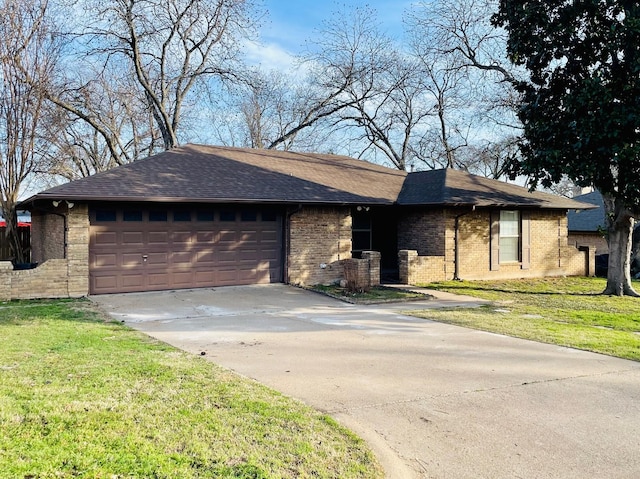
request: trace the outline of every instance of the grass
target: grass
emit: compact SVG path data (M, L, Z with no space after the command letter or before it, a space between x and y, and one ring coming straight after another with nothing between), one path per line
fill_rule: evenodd
M82 300L0 303L0 478L245 478L381 478L383 474L376 460L363 442L332 419L293 400L198 357L189 355L100 316L89 303Z
M425 299L428 297L423 294L411 291L381 286L372 287L368 291L362 292L350 292L345 288L335 285L316 285L311 289L313 290L344 301L361 304L369 304Z
M445 282L429 284L429 288L472 296L492 301L491 305L474 308L459 308L443 310L411 311L412 315L429 319L511 336L596 352L633 360L640 361L640 299L628 297L611 297L598 294L604 290L606 281L598 278L548 278L534 280Z

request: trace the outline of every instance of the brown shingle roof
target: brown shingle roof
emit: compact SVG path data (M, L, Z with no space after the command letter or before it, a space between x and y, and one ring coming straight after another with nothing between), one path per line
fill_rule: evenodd
M342 204L347 203L392 204L396 201L407 173L342 156L196 145L190 144L86 178L55 187L38 194L34 199L53 198L84 200L139 201L174 201L219 202L227 201Z
M115 201L227 202L410 205L476 206L481 207L534 207L560 209L584 209L590 206L558 196L537 192L530 193L526 188L449 169L408 173L343 156L210 146L189 144L130 164L46 190L26 201L42 199L56 200Z
M531 192L526 188L516 185L470 174L459 170L448 169L409 173L397 202L402 205L437 205L460 206L495 207L535 207L547 209L586 209L592 206L556 195L540 192Z

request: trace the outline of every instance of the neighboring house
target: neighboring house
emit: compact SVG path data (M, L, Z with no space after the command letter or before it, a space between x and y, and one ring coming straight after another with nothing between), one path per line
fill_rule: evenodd
M305 285L335 282L343 277L345 260L364 256L373 265L377 256L366 251L379 251L382 272L403 282L418 283L456 278L479 279L591 274L592 255L567 244L567 210L589 208L590 205L450 169L408 173L341 156L193 145L187 145L100 174L46 190L23 202L32 213L32 259L41 263L42 275L67 274L55 286L60 295L78 295L277 282Z
M596 208L585 210L575 210L569 211L568 216L569 244L574 246L581 245L588 245L596 249L596 255L608 254L608 244L605 236L606 232L605 211L602 196L597 190L589 193L577 196L573 198L574 200L594 205Z
M609 247L606 237L607 231L605 217L605 210L601 192L595 191L590 193L573 197L574 200L595 205L594 209L569 211L568 215L569 245L587 245L596 250L596 275L601 276L607 276ZM636 223L632 239L633 243L631 255L631 274L636 278L640 278L640 226Z

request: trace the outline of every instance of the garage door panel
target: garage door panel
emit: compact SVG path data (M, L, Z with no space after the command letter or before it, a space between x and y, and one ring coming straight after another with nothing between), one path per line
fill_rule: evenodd
M147 256L146 263L149 265L166 265L168 262L168 252L162 252L158 253L156 252L151 252L144 256Z
M212 269L209 271L195 271L194 278L195 276L195 281L196 285L201 286L209 286L215 284L215 275Z
M226 284L229 284L229 281L236 281L238 277L238 270L236 267L230 268L223 268L225 267L217 269L217 279Z
M115 274L111 275L107 275L101 276L94 278L92 282L93 289L96 290L113 289L117 288L118 284L118 276Z
M196 253L196 263L199 265L213 265L215 262L215 255L213 251L211 250L207 250L209 251L200 251Z
M117 245L117 233L112 231L96 231L95 236L95 242L97 245L108 246L113 246Z
M148 285L153 287L162 286L169 287L170 285L169 279L170 277L169 273L165 272L158 272L156 273L150 273L146 276L148 276Z
M190 287L194 283L193 272L187 270L181 271L173 272L172 277L172 287Z
M125 288L136 288L136 290L141 290L144 285L144 277L140 272L135 274L122 274L121 277L122 286Z
M235 245L238 241L238 231L223 230L219 232L219 235L217 243L220 244L226 244Z
M216 233L213 231L198 231L196 234L196 243L201 244L210 244L215 242L216 238Z
M239 254L240 258L241 256L240 263L243 264L248 263L253 264L261 258L259 250L253 250L243 249Z
M143 260L142 256L138 253L123 253L121 256L120 264L123 268L142 265Z
M270 244L268 243L274 244L279 242L278 236L279 236L277 232L275 231L262 231L260 237L260 242L263 244Z
M266 260L273 261L279 260L279 250L275 249L276 248L271 249L267 248L262 248L261 251L260 256L261 258Z
M194 262L193 258L193 254L190 252L172 252L170 255L170 263L173 265L190 265Z
M230 263L234 263L235 264L238 260L238 252L231 250L223 250L217 252L216 257L218 263L222 265Z
M169 235L167 231L150 231L148 234L148 244L157 244L161 245L166 246L169 240Z
M93 255L93 263L98 267L117 267L117 254L113 253L106 254L97 254Z
M94 221L95 215L91 216L90 271L91 294L244 284L263 282L279 282L282 278L282 236L279 228L282 218L277 216L277 221L230 221L242 217L240 210L220 209L205 207L211 221L177 222L168 207L170 221L149 221L150 215L149 210L142 212L142 221ZM198 218L199 209L191 210L191 218ZM116 218L122 218L124 213L120 210Z
M191 231L174 231L171 235L171 240L174 244L179 243L185 243L187 244L192 242L192 236L193 236Z
M143 245L144 241L144 234L138 231L134 232L126 231L122 233L122 244L127 245Z

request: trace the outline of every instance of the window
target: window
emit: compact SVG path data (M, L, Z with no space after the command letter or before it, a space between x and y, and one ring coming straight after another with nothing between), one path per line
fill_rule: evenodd
M503 210L501 211L492 211L490 215L490 228L491 232L490 237L490 270L494 271L500 269L500 264L513 263L519 263L521 269L530 269L531 243L531 212L526 210L521 211L511 210Z
M191 220L191 211L187 210L175 210L173 214L173 218L174 222L190 222Z
M128 222L138 222L142 221L142 212L141 210L133 209L125 209L123 212L123 221Z
M508 211L502 210L500 214L499 252L500 263L513 262L518 262L520 258L520 216L518 211Z
M263 210L261 216L262 221L265 222L273 222L277 221L277 214L275 211L271 210Z
M225 222L231 222L236 221L236 213L235 211L227 210L221 210L220 213L220 221Z
M214 212L212 211L202 211L202 210L197 212L197 221L200 222L210 222L214 221Z
M246 222L252 222L257 221L257 211L253 209L243 209L241 213L241 221Z
M152 222L166 222L168 218L166 210L162 211L163 210L159 210L153 211L153 210L149 212L149 221Z
M357 258L361 256L362 251L372 250L372 225L371 214L368 208L359 207L352 210L352 255Z
M114 210L108 209L105 209L101 210L96 210L95 214L95 218L97 222L115 222L117 218L116 211Z

